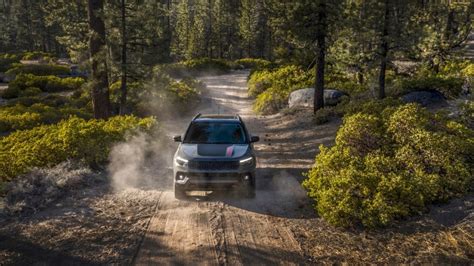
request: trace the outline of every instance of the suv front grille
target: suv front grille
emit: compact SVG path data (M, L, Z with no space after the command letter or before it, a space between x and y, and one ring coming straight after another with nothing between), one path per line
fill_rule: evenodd
M239 162L237 161L190 161L188 165L189 165L189 168L200 170L237 170L239 167Z

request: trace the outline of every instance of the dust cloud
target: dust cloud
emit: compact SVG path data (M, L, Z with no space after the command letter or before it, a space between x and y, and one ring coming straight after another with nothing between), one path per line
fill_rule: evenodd
M312 204L308 200L305 189L303 189L298 180L299 177L297 173L293 173L289 171L277 169L273 169L267 173L259 173L257 168L257 195L256 202L258 206L252 208L261 208L266 211L269 211L273 214L279 216L297 216L298 210L305 206L309 206Z
M169 190L172 185L172 160L176 147L172 139L172 133L181 132L183 121L188 121L183 116L182 108L176 104L172 105L170 101L164 93L164 87L168 86L163 80L159 73L153 77L145 86L148 93L141 96L143 105L141 107L146 114L154 115L158 121L158 130L149 134L139 134L125 141L114 146L111 151L109 157L109 164L107 168L113 189L118 191L131 188L146 189Z
M285 170L281 170L273 175L270 184L270 189L277 193L279 199L290 199L294 200L297 199L307 199L306 192L301 186L298 180L297 176L294 175Z
M118 191L130 188L152 189L165 190L170 188L172 172L172 161L173 151L170 142L163 137L154 137L153 136L142 133L129 139L128 141L117 144L111 150L109 158L110 162L107 168L113 189Z

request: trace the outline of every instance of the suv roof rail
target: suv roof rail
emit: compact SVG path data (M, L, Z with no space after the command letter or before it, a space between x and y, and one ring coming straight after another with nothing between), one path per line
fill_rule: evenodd
M195 115L192 120L193 120L193 121L201 116L201 113L199 113Z

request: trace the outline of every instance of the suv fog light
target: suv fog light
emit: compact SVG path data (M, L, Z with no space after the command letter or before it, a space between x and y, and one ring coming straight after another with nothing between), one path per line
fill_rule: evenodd
M180 175L178 176L179 180L183 180L184 178L184 176L182 175Z
M250 179L249 175L245 175L244 178L244 180L248 181Z

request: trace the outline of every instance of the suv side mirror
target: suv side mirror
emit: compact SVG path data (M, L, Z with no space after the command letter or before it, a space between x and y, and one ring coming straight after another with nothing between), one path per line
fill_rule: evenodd
M173 140L176 142L182 142L182 138L181 135L177 135L173 137Z
M252 143L257 142L260 140L259 136L251 136L250 142Z

